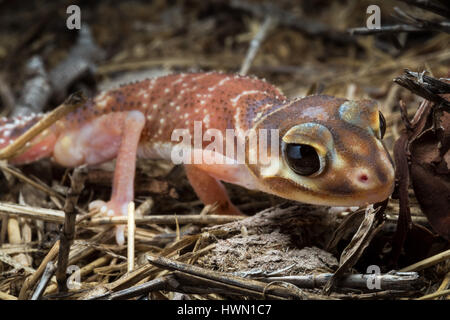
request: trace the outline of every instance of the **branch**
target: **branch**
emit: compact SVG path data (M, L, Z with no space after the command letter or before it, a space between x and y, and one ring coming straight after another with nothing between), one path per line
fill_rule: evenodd
M450 10L447 2L447 5L443 4L448 0L444 0L443 2L432 0L398 0L417 7L434 13L439 15L450 19Z
M439 105L440 104L445 107L450 109L450 102L443 98L438 94L443 94L450 93L450 85L444 82L425 75L424 73L420 73L412 72L406 69L404 74L398 77L393 80L394 82L411 91L411 92Z
M75 168L71 181L71 187L69 190L64 207L65 217L65 221L63 227L63 231L60 237L60 248L58 258L58 268L56 274L59 291L63 292L67 291L66 278L67 280L67 273L66 273L68 264L70 248L75 236L76 214L77 216L76 206L80 194L84 187L84 182L86 178L86 167Z
M402 291L416 290L424 284L423 281L416 272L397 272L392 274L381 274L377 275L371 274L347 274L338 279L335 285L339 288L348 288L368 291L372 290L368 287L368 283L374 283L378 282L380 286L374 290L404 290ZM319 288L324 286L332 278L333 274L331 273L324 273L324 274L297 276L284 276L276 277L254 278L265 282L278 281L289 282L301 288Z

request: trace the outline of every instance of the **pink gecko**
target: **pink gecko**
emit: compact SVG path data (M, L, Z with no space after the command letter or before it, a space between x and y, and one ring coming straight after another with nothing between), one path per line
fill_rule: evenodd
M171 75L129 84L114 90L103 92L87 102L84 106L60 120L31 141L23 153L10 160L12 164L25 164L48 156L61 166L74 167L84 164L93 165L117 158L111 198L107 203L95 202L93 206L99 206L102 212L112 215L127 215L127 203L134 200L135 157L171 159L172 148L179 142L171 140L173 129L186 128L193 134L194 121L201 121L204 131L212 127L224 133L226 129L234 129L238 139L246 140L245 133L248 129L279 129L280 151L274 161L278 166L270 167L247 163L207 164L185 164L187 176L196 193L205 204L219 203L218 214L242 214L231 202L220 180L303 202L321 205L355 206L378 202L387 198L393 190L394 172L392 161L381 140L384 132L384 121L374 102L367 100L357 102L326 96L312 96L289 101L280 90L264 81L255 78L217 73L193 73ZM0 148L6 146L42 118L41 114L28 117L0 120ZM123 226L116 234L118 243L124 243Z

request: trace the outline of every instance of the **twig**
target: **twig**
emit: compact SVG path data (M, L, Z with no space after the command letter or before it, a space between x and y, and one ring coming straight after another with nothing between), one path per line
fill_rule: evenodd
M49 251L46 256L42 261L40 265L34 274L30 277L26 279L20 291L18 300L22 300L27 299L28 295L28 289L33 287L37 281L43 273L48 263L54 259L58 252L59 248L59 240L58 240Z
M439 297L443 296L448 295L450 294L450 289L448 289L446 290L438 291L431 294L426 295L419 298L416 299L418 300L430 300Z
M420 28L404 24L396 24L398 25L382 26L379 28L372 29L368 29L365 27L360 27L348 29L348 32L352 35L363 35L384 34L389 33L412 32L423 32L424 30Z
M445 94L450 93L450 83L442 81L441 79L436 79L430 76L426 75L425 71L421 72L415 72L405 69L405 76L412 80L414 80L418 83L425 87L430 91L435 94Z
M154 200L151 198L149 198L147 199L137 207L135 213L136 217L142 217L151 213L151 211L154 205Z
M84 105L85 99L79 92L73 94L69 96L63 104L58 107L48 114L32 127L23 134L16 139L13 143L4 148L0 150L0 159L7 159L13 157L17 153L25 146L27 142L31 140L58 120L83 105Z
M134 266L135 246L134 248L135 240L135 216L134 203L135 202L131 201L128 206L128 217L127 215L128 220L128 224L127 229L128 227L127 247L128 257L127 256L128 266L128 272L130 272L134 270Z
M438 94L446 93L450 93L450 85L444 82L425 75L409 71L410 70L406 69L405 74L398 77L393 80L396 83L409 90L415 94L420 96L428 100L447 107L450 111L450 102L445 99Z
M166 276L157 278L143 284L122 290L113 293L109 293L99 296L95 296L88 299L90 300L107 299L109 300L128 299L145 294L153 291L166 290L169 282L176 281L172 275L168 275Z
M385 34L394 33L409 32L407 33L430 31L439 31L443 32L450 33L450 24L447 22L437 22L435 23L429 22L420 27L413 26L406 24L401 24L386 26L382 26L379 28L373 29L369 29L362 27L348 29L348 32L352 35L364 35Z
M50 280L54 273L56 268L53 262L49 261L46 266L43 274L40 281L37 286L36 289L31 298L31 300L39 300L41 297Z
M1 245L5 242L7 233L7 229L8 223L9 218L8 215L4 215L1 220L0 237L0 245Z
M58 268L56 274L59 292L63 292L67 291L67 286L66 282L67 276L66 272L68 263L70 248L75 236L76 214L76 206L80 194L84 186L84 181L86 177L86 167L75 168L71 181L71 187L69 190L64 207L65 219L62 232L60 236L61 243L58 258Z
M449 7L444 4L439 2L440 1L428 0L398 0L415 6L419 8L433 12L444 17L446 17L450 19L450 11Z
M428 258L425 259L407 267L401 269L400 272L402 272L419 271L432 266L448 259L450 259L450 249L445 251Z
M441 291L445 290L449 287L450 281L450 271L449 271L444 278L444 279L441 284L437 290L437 291Z
M177 220L181 224L189 224L214 225L227 223L239 220L241 220L246 217L227 215L209 215L205 216L195 215L153 215L151 216L147 216L135 219L136 225L143 224L157 224L162 225L166 224L175 225ZM127 217L117 216L115 217L103 217L95 218L88 222L86 222L86 226L92 226L118 224L127 224L128 222Z
M239 73L242 75L246 75L247 74L256 55L263 41L267 34L268 30L276 24L276 20L272 17L268 15L259 29L257 33L250 43L250 47L248 51L245 59L242 65Z
M1 291L0 292L0 300L18 300L17 297L14 296Z
M391 299L399 297L403 297L402 298L417 294L417 291L407 291L389 290L384 291L380 291L365 293L334 293L330 296L344 300L360 300L387 299Z
M337 280L336 287L343 288L360 289L368 291L377 290L401 290L405 291L418 289L423 283L423 281L416 272L398 272L391 274L381 274L377 275L371 274L347 274ZM291 283L301 288L319 288L325 285L333 275L332 273L325 273L323 274L296 276L262 277L253 278L265 282L278 281L282 281ZM368 284L369 283L379 283L379 288L369 289Z
M6 214L6 216L10 215L17 216L50 222L63 224L64 220L64 212L59 210L41 208L26 206L0 202L0 215Z
M400 21L412 25L416 26L424 31L439 31L443 32L450 33L450 21L438 21L428 20L421 18L416 17L403 11L403 10L398 7L394 7L394 12L393 16L397 18Z

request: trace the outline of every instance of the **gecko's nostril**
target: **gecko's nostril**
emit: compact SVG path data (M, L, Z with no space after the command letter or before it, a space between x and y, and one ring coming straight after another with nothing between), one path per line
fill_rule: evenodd
M369 180L369 178L367 174L361 174L359 177L359 181L365 183Z

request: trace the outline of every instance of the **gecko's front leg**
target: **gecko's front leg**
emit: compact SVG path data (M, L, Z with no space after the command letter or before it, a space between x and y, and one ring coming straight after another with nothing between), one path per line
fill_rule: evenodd
M145 124L145 117L140 111L131 111L124 117L119 148L117 154L116 166L114 174L111 199L108 202L98 201L91 203L90 208L98 207L102 213L112 216L122 215L126 217L128 204L134 199L134 182L136 163L136 158L138 146L142 130ZM118 244L124 244L124 225L118 225L116 231L116 240Z

